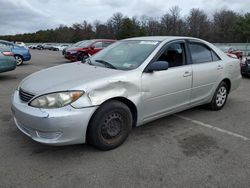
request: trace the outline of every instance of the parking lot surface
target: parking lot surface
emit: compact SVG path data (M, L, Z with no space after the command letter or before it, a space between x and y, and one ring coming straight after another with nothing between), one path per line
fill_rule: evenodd
M80 145L56 147L43 145L33 141L22 133L15 127L10 108L10 98L12 93L23 78L32 73L48 67L69 63L63 57L60 52L31 50L32 60L13 71L0 74L0 187L101 187L208 187L250 187L250 79L243 78L239 89L231 93L225 107L220 111L214 112L201 107L196 108L163 118L140 127L134 128L126 142L117 149L105 152L97 150L87 145Z

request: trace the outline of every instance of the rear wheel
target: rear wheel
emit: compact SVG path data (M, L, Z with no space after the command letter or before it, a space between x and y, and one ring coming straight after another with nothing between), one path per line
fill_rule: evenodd
M15 57L17 66L19 66L23 64L23 60L21 56L17 55L13 56Z
M223 83L222 81L218 87L215 92L212 100L210 104L209 105L210 109L213 110L218 110L222 109L225 104L227 100L229 91L228 88L229 88L227 84L223 81Z
M109 101L102 105L95 113L91 119L88 129L87 134L87 139L88 143L101 150L110 150L115 148L122 144L127 138L132 127L132 115L130 110L124 103L117 101Z

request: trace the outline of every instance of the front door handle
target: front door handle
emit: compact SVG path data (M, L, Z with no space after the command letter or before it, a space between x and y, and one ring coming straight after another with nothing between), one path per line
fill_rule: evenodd
M217 70L223 69L224 68L220 65L218 65Z
M186 71L183 75L183 77L187 77L192 75L192 73L188 71Z

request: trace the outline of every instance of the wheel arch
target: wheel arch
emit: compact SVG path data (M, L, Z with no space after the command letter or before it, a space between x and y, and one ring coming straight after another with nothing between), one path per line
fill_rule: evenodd
M221 81L224 82L227 84L228 88L228 93L230 93L231 87L231 82L229 78L225 78Z
M18 56L23 59L23 56L20 54L16 54L16 53L12 56L16 57L14 56Z

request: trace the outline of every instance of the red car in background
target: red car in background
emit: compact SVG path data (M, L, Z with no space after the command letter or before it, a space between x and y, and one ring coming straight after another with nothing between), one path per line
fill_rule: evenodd
M103 39L94 39L90 40L86 40L76 47L72 47L67 49L64 55L65 58L71 61L79 61L83 59L87 58L93 55L104 48L115 42L117 40Z
M229 54L234 54L238 59L242 60L243 54L243 52L233 48L229 48L227 52Z

